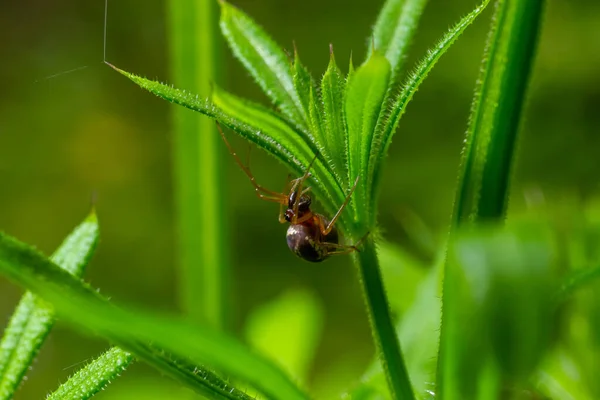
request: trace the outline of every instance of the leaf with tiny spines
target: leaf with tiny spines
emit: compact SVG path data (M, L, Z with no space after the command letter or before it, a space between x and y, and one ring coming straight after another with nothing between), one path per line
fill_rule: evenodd
M235 7L221 0L221 20L220 25L223 33L234 54L244 65L259 85L292 124L304 132L308 131L308 118L304 111L300 97L295 88L294 81L286 54L269 36L266 32L247 15Z
M336 63L332 46L330 46L330 58L328 67L321 81L321 97L322 107L320 107L322 114L320 119L323 124L324 140L326 147L330 148L333 158L334 168L338 176L345 183L344 188L347 189L350 183L347 179L348 175L348 162L346 157L347 139L347 131L344 116L343 104L344 100L346 83L343 76Z

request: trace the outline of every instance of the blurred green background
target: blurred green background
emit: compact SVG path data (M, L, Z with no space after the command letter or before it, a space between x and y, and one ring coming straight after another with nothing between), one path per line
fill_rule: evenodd
M170 120L171 104L147 94L102 63L104 1L1 1L0 24L2 43L0 118L0 229L50 254L60 241L88 213L92 193L96 191L101 230L101 243L87 274L88 280L115 301L141 305L160 311L177 312ZM562 202L570 198L583 203L600 193L600 1L582 0L567 2L549 1L514 173L510 213L521 213L530 201ZM233 263L234 330L241 334L250 311L291 289L305 288L314 293L324 309L323 333L312 368L311 385L318 394L338 391L356 381L375 354L355 272L347 257L339 257L322 264L307 264L290 253L284 241L285 227L277 222L277 206L257 200L248 181L223 149L229 214ZM386 238L408 249L429 265L434 255L429 249L411 245L405 228L406 214L416 215L430 228L435 245L442 243L449 223L464 132L491 12L487 10L440 62L416 96L398 130L386 164L379 216ZM284 48L291 49L294 40L304 62L317 78L325 71L329 56L328 43L333 43L338 63L345 72L351 50L356 64L364 58L368 34L383 1L324 1L238 0L233 2L260 23ZM107 59L120 68L151 78L169 82L164 2L111 1L109 5ZM80 363L98 354L108 346L103 340L91 340L58 323L16 398L40 398L77 369ZM431 0L407 64L412 66L447 28L476 5L474 0ZM131 391L142 383L159 398L176 384L141 364L134 364L101 398L139 398ZM234 93L267 103L264 96L221 41L223 52L221 85ZM266 186L279 189L288 171L263 153L255 150L251 164L256 177ZM5 323L23 291L0 277L0 315ZM243 153L247 145L233 138L233 145ZM52 75L83 66L88 68L61 75Z

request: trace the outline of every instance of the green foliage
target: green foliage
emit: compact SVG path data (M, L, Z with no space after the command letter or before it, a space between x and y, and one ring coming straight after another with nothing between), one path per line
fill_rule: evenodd
M450 399L478 398L485 399L499 397L506 384L523 387L549 346L552 332L554 310L552 302L556 281L556 256L553 252L554 245L548 231L537 225L530 227L525 225L505 229L468 231L456 234L449 246L444 301L451 299L444 309L447 316L444 334L446 339L443 368L444 380L444 397Z
M366 230L375 226L375 197L378 192L377 182L382 162L400 117L409 101L435 63L487 5L487 0L452 28L409 78L399 96L390 104L389 94L394 92L395 82L389 77L400 70L401 59L396 46L399 42L406 49L416 29L416 23L424 6L424 1L409 1L406 8L401 8L401 2L390 0L380 15L374 34L385 53L375 50L364 65L352 72L352 79L344 79L335 62L332 50L329 66L321 81L320 92L316 90L314 80L300 61L297 50L292 61L251 18L223 0L221 6L221 28L234 54L244 65L281 113L278 117L262 107L226 94L220 89L215 90L211 102L199 100L189 93L116 69L145 89L169 101L202 113L217 120L270 153L299 175L303 172L312 158L310 152L318 157L312 172L311 186L328 213L333 214L344 200L345 193L358 175L360 179L356 192L357 199L350 206L354 212L354 218L342 215L342 226L351 238L358 239Z
M347 152L348 146L348 137L346 121L344 117L344 97L346 81L335 60L333 49L331 47L330 59L328 67L321 81L321 99L316 98L315 90L312 90L310 95L311 103L311 120L321 134L324 147L333 150L328 151L334 156L333 164L333 168L338 178L342 177L343 187L347 190L349 186L349 182L346 178L348 175L348 156Z
M505 215L508 196L508 187L511 167L528 79L533 61L540 28L544 0L523 2L505 1L499 2L485 53L483 64L470 118L463 161L463 172L457 195L455 215L455 223L501 218Z
M224 35L234 54L243 64L263 90L271 99L276 107L280 108L290 123L301 131L306 140L314 142L308 129L308 116L303 106L301 98L294 84L294 77L287 56L263 30L248 16L236 8L221 0L221 27Z
M114 306L86 284L77 280L29 247L6 235L0 235L0 271L8 278L34 292L52 304L60 317L85 332L99 334L131 352L151 365L185 383L200 393L213 396L218 395L235 398L227 394L232 388L211 374L199 370L200 366L206 363L247 382L268 396L275 399L302 399L307 398L290 380L285 374L262 357L256 355L235 339L225 334L202 325L193 325L139 310L131 310ZM190 376L189 365L196 366ZM234 395L244 398L234 391Z
M523 250L508 240L507 254L502 259L497 249L498 266L480 254L480 259L470 260L480 263L477 276L475 269L463 270L466 266L462 264L458 267L450 262L445 266L440 352L438 362L438 393L446 399L470 397L484 399L497 397L507 380L524 381L541 355L536 346L546 344L535 333L547 328L546 319L537 315L549 311L546 297L547 283L541 278L549 276L548 265L536 270L536 265L526 265L534 259L544 263L546 254L534 253L528 249ZM483 65L472 108L462 165L462 173L457 193L452 227L505 219L510 171L526 88L534 56L542 13L543 1L524 2L505 0L498 3L483 61ZM527 282L531 285L541 279L541 287L537 287L530 304L541 309L532 310L510 301L504 309L492 308L491 302L509 300L526 287ZM509 332L504 324L512 323L518 329L523 326L535 335L530 338L517 336L528 332ZM490 335L499 335L505 340L515 340L514 347L487 341ZM460 317L472 320L475 325L461 326L455 321ZM512 261L522 266L517 272L507 269ZM501 360L503 356L521 356L525 358L515 360ZM468 374L477 372L479 378L472 381ZM474 293L478 282L484 294ZM525 369L516 372L515 365ZM523 347L519 347L519 340L524 340ZM473 347L478 357L472 357ZM507 322L500 318L514 318ZM493 285L504 285L497 289Z
M10 399L15 393L49 333L54 323L55 316L52 307L39 299L32 292L27 292L20 301L4 333L0 347L0 399ZM64 241L51 258L52 262L59 266L65 271L77 277L82 276L85 269L94 252L99 236L98 224L96 216L93 211Z
M384 54L391 66L392 76L393 80L397 78L402 71L407 54L413 37L416 31L420 18L427 3L427 0L393 0L385 2L373 30L373 35L372 40L369 44L369 52L376 50Z
M403 78L406 55L427 1L423 0L387 0L374 26L366 61L355 68L351 59L347 76L339 69L331 46L329 64L320 81L302 64L297 48L290 58L258 24L237 8L221 0L220 26L230 47L271 101L274 109L241 98L213 84L209 95L206 82L199 84L185 52L191 15L184 26L173 26L176 81L208 99L110 66L143 88L164 99L210 117L275 157L298 176L303 173L314 158L309 186L330 216L336 212L358 176L358 186L338 225L349 243L367 237L354 256L378 357L350 393L351 399L430 399L478 399L519 398L527 391L541 392L554 398L595 398L600 391L593 375L597 362L587 349L600 349L600 299L594 292L599 259L587 263L587 251L573 249L582 242L596 242L600 235L595 226L572 239L571 232L558 234L547 218L504 226L516 139L541 21L544 1L498 0L471 114L448 247L441 250L417 220L407 233L427 255L419 258L378 239L377 206L383 162L405 108L439 59L489 4L485 0L449 30L407 76ZM180 171L197 170L181 179L181 196L191 216L198 217L198 210L209 213L212 222L205 226L190 224L185 232L189 252L196 236L201 237L208 274L201 279L188 264L187 271L204 284L200 295L208 293L200 323L194 324L142 310L116 306L79 279L98 238L95 216L80 225L50 260L9 236L0 234L0 273L33 293L26 294L9 325L0 349L0 398L10 398L40 347L56 315L84 333L100 336L117 345L61 384L49 399L87 399L102 389L131 363L134 356L209 399L252 399L239 385L245 385L266 399L309 399L302 386L309 380L309 369L320 338L323 314L318 301L307 291L288 292L253 312L244 330L252 349L219 328L227 311L221 262L226 256L222 230L214 242L210 237L224 217L219 216L222 193L201 201L196 180L201 158L215 166L217 134L202 129L189 113L176 116L179 146L175 152ZM582 327L562 334L557 327L564 306L578 309L570 323ZM172 22L185 17L182 7L173 2ZM187 286L186 308L194 305L194 285ZM217 174L205 170L209 189L217 185ZM571 237L564 256L560 238ZM195 195L186 199L185 190L194 187ZM201 54L194 52L190 57L200 64ZM426 265L437 256L436 266Z
M384 117L385 109L383 105L383 101L388 88L390 73L390 63L385 57L375 52L364 65L357 69L348 85L345 103L345 112L348 129L348 141L349 179L352 180L356 176L369 177L368 172L369 168L368 164L373 134L377 125ZM366 185L362 184L357 191L357 202L361 204L369 204L366 191ZM358 214L357 219L362 217Z
M71 377L54 392L47 397L47 400L85 400L90 398L103 389L122 372L126 369L133 359L131 354L116 347L113 347L81 369Z
M489 0L484 0L481 4L463 18L444 35L437 45L431 48L427 53L426 57L419 63L414 71L410 74L405 82L399 95L393 99L390 106L389 115L386 121L377 130L372 141L370 158L369 163L369 180L368 185L371 190L372 203L376 202L379 190L381 175L381 164L388 150L391 143L392 137L396 130L400 120L405 111L407 106L420 86L434 66L441 57L450 47L464 31L480 14L488 6Z

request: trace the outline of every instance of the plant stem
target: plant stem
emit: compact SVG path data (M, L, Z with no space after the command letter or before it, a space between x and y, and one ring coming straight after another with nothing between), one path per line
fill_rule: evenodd
M174 159L178 249L180 280L180 299L182 307L193 320L204 322L215 328L224 328L227 306L227 292L226 287L229 263L226 250L226 241L223 185L221 177L219 138L212 121L182 107L173 107L174 141ZM217 61L218 26L216 14L217 3L212 0L172 0L168 2L171 72L174 84L202 97L209 96L211 82L215 80Z
M373 240L369 238L362 246L355 259L358 268L372 332L374 339L382 364L392 398L397 399L410 400L415 398L412 389L396 332L392 320L385 290L382 279L375 247Z
M483 66L480 74L471 112L455 205L450 234L450 241L456 228L467 224L478 224L484 221L502 221L506 215L510 179L518 132L528 81L534 58L543 12L544 0L498 0L483 60ZM437 376L437 396L446 399L464 398L463 394L448 388L450 381L456 388L461 378L456 369L457 360L452 357L452 336L448 327L452 317L449 312L454 304L452 288L453 271L446 261L444 271L442 318ZM473 379L473 377L462 377L462 379Z

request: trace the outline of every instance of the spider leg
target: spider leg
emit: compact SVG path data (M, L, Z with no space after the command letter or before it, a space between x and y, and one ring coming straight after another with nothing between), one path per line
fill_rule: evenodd
M357 177L344 202L340 207L334 216L325 227L324 223L322 219L319 220L319 224L322 235L326 235L330 233L334 225L349 202L351 197L357 186L360 176Z
M334 243L327 242L323 242L320 244L326 247L327 256L333 255L337 255L348 254L354 252L360 252L359 247L369 234L371 232L367 232L366 234L353 245L345 245Z
M282 223L288 222L285 219L285 202L280 202L279 217L279 222ZM284 193L289 190L289 187L292 182L290 179L291 179L291 174L288 174L286 180L286 184L284 188Z
M230 153L234 158L236 162L242 170L247 176L250 180L255 189L257 196L263 200L272 201L283 203L287 200L287 195L270 190L264 187L257 183L255 178L251 172L249 166L243 164L239 157L233 149L229 142L226 138L222 129L218 121L216 124L219 132L227 147Z

